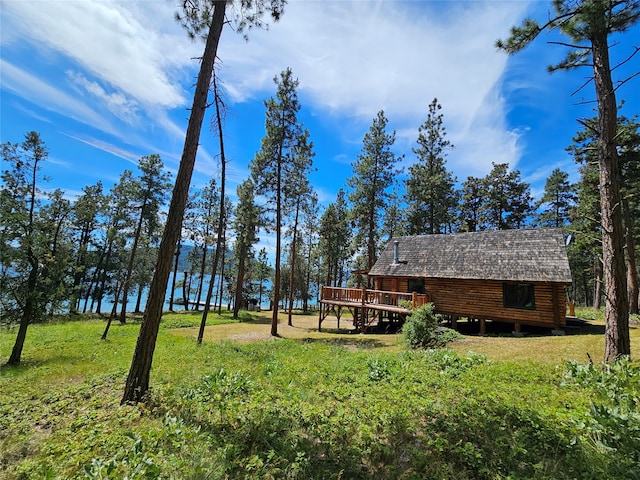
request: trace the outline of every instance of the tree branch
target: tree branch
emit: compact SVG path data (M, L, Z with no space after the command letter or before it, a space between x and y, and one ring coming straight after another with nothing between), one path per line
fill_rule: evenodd
M585 129L590 131L594 134L596 135L598 134L598 130L594 126L592 119L586 119L588 120L582 119L577 119L577 122L582 125Z
M581 49L581 50L589 48L586 46L576 45L568 43L557 41L550 41L546 43L552 45L558 45L576 49Z
M621 81L617 82L618 84L615 88L614 86L614 91L616 91L623 85L635 77L640 75L640 71L633 74L625 79Z
M581 85L573 92L569 95L572 97L578 93L583 89L590 83L594 80L594 77L592 76L590 77L588 77L586 81Z

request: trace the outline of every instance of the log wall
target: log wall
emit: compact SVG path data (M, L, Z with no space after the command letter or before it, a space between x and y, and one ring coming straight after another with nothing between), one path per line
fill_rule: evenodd
M565 286L561 284L526 282L534 285L535 309L531 310L514 308L504 308L503 303L503 281L473 280L443 279L425 278L425 293L429 295L438 313L460 317L508 322L555 328L566 325L565 292ZM400 277L379 277L375 279L376 288L384 290L393 290L403 292L408 292L408 279Z

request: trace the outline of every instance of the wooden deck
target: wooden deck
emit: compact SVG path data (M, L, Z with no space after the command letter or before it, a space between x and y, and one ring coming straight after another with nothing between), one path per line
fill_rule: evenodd
M331 287L323 286L321 290L320 307L318 330L321 330L323 321L331 312L337 317L339 329L343 309L347 309L352 315L355 329L365 333L369 328L386 326L397 328L405 321L407 316L411 313L411 309L429 302L429 295L386 291L359 288Z

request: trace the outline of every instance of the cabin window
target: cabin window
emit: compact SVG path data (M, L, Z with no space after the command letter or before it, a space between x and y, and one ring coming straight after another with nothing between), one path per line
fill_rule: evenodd
M415 292L418 294L424 294L425 292L425 283L424 279L423 279L412 278L408 279L408 293L412 293Z
M503 305L507 308L529 309L531 310L535 309L535 304L534 285L530 284L515 284L505 283L503 286Z

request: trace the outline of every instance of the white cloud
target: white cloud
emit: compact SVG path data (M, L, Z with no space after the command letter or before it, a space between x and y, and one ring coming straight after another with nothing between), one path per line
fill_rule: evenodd
M67 76L75 83L95 98L99 102L105 105L107 109L127 124L132 125L139 122L139 109L137 103L129 98L125 95L119 92L106 92L104 88L96 82L88 80L85 76L78 72L71 71L67 71Z
M48 49L62 53L72 59L93 75L109 83L115 88L144 103L174 107L185 104L185 95L174 76L174 68L184 66L189 60L189 55L184 55L188 41L174 41L180 32L177 26L175 31L156 32L155 19L160 16L172 17L172 7L169 3L157 2L142 2L146 16L135 17L132 12L140 10L129 9L127 3L83 0L79 1L15 1L3 2L3 7L13 18L11 24L12 29L22 29L21 40L27 39L38 49ZM16 36L9 34L6 41L10 41Z
M510 130L506 122L506 106L499 90L508 57L494 49L494 41L520 20L530 2L467 1L463 2L290 0L280 23L271 25L268 31L253 30L248 42L227 27L220 43L221 74L232 101L260 100L274 93L273 77L289 65L300 80L300 94L304 108L335 123L342 145L359 144L377 111L384 108L391 129L398 131L397 146L409 156L420 124L425 120L428 104L436 96L443 107L448 135L457 148L449 154L450 166L461 180L468 175L485 175L493 162L516 164L521 154L518 132ZM162 129L172 142L184 136L184 128L169 117L168 112L188 105L202 44L190 42L173 17L175 2L106 2L85 0L81 1L11 1L3 2L3 43L29 42L41 55L55 57L61 53L73 62L64 69L73 71L74 84L92 97L92 107L29 73L3 61L3 86L32 101L111 133L131 144L142 145L154 152L153 137ZM201 147L196 170L206 175L215 172L217 161ZM104 107L133 128L117 132L101 114ZM239 166L231 177L246 174Z
M10 91L36 105L67 116L78 121L86 123L109 133L114 131L113 127L108 122L85 103L65 92L49 84L28 72L0 58L0 69L2 73L2 88Z
M85 136L79 137L81 136L66 135L69 137L100 150L104 151L129 162L134 165L137 165L139 156L130 151L103 140L92 137Z
M507 56L495 50L494 41L520 19L528 2L411 2L317 1L299 2L293 1L288 4L282 20L267 31L254 31L248 43L227 31L222 38L220 55L225 61L222 72L229 92L235 101L245 101L273 91L272 77L289 66L300 81L300 91L306 106L323 114L356 118L361 132L365 131L378 110L383 108L392 128L399 132L398 142L414 144L418 127L426 117L428 105L435 96L443 106L448 133L458 147L450 156L453 165L479 172L488 171L492 161L517 161L520 152L517 146L517 134L509 131L505 121L505 105L496 90L507 64Z

